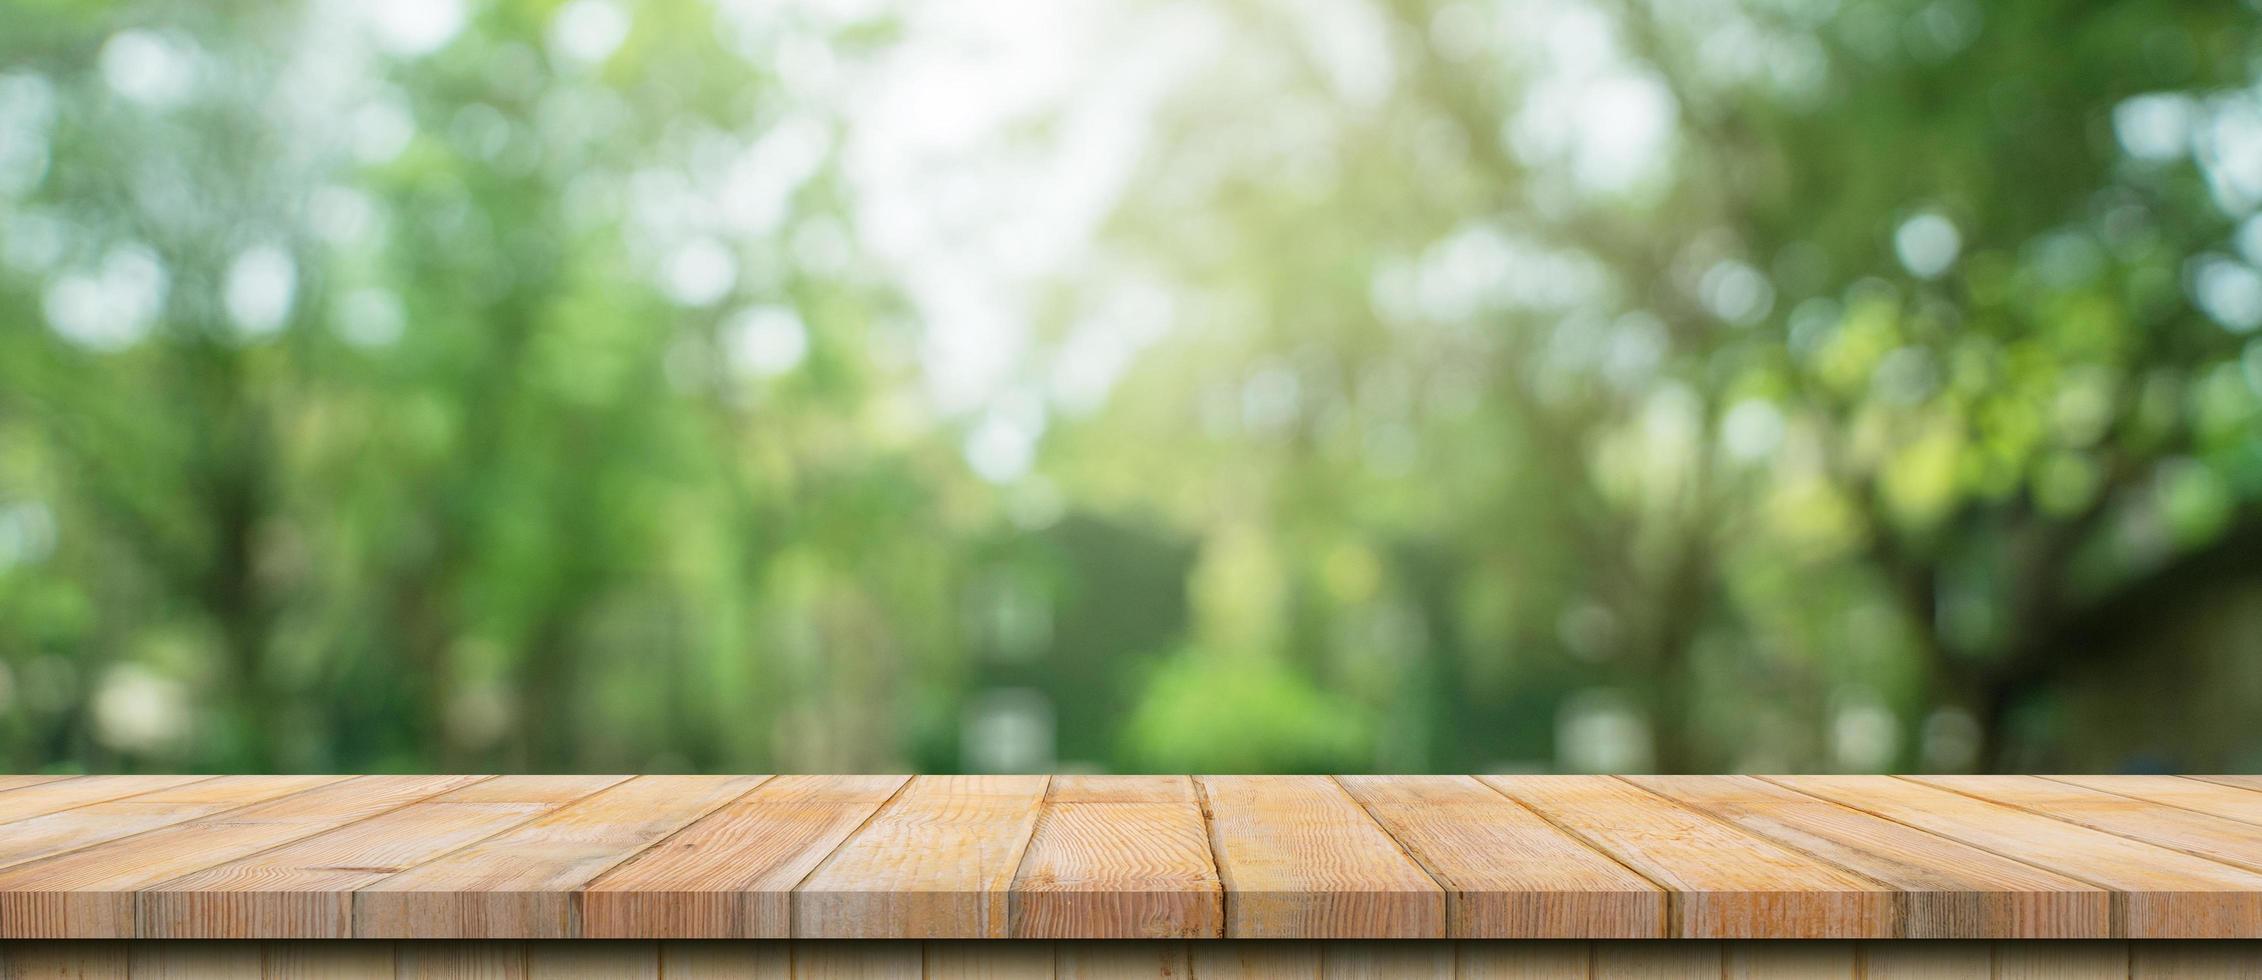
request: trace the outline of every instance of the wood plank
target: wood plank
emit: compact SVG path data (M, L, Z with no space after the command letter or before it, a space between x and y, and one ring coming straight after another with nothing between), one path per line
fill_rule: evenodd
M792 980L792 943L782 940L733 941L728 940L662 941L660 967L663 980Z
M1061 980L1181 980L1192 976L1187 943L1168 941L1103 941L1055 943L1056 976Z
M1452 940L1456 950L1456 977L1462 980L1585 980L1589 977L1592 954L1592 943L1581 941L1516 940Z
M1444 890L1401 851L1394 840L1334 780L1321 776L1208 776L1197 779L1211 818L1212 849L1226 893L1226 935L1238 938L1441 938L1444 934Z
M596 879L583 893L583 937L715 938L786 938L792 934L792 889L908 782L909 776L779 776L750 794L698 820L674 836Z
M1630 941L1595 941L1593 951L1592 976L1596 980L1686 980L1721 976L1724 964L1723 944L1714 942L1667 942L1634 940Z
M1991 980L1993 973L1993 944L1985 941L1887 941L1859 943L1865 980Z
M528 976L526 946L524 942L482 941L403 942L396 946L397 976L401 980L522 980Z
M382 879L508 829L625 780L624 776L512 776L484 779L381 814L290 843L149 886L139 896L140 936L152 938L343 938L351 936L353 893Z
M11 942L0 948L0 976L8 980L126 980L130 975L130 944L119 942L86 941L36 941L32 942Z
M1742 828L1904 892L1904 931L1911 938L2102 938L2111 935L2111 895L2103 889L1878 817L1744 776L1629 776L1628 781Z
M1901 934L1899 899L1891 888L1728 825L1621 780L1602 776L1485 776L1479 778L1673 892L1668 921L1674 936L1693 938L1875 938Z
M912 941L875 940L858 942L816 940L794 942L793 973L795 980L921 980L924 968L922 943Z
M1457 938L1656 938L1666 935L1667 894L1662 888L1549 823L1524 806L1467 776L1346 776L1338 781L1446 891L1447 935Z
M245 942L177 943L136 942L131 945L129 971L133 977L161 977L170 980L234 980L262 976L263 954L257 943Z
M2258 791L2262 791L2262 775L2248 774L2209 774L2205 775L2196 774L2185 777L2232 787Z
M2046 779L2250 823L2262 824L2262 791L2247 790L2180 776L2116 775L2050 775Z
M1854 980L1864 976L1856 946L1853 942L1811 941L1744 940L1726 943L1722 973L1723 980Z
M1206 825L1189 777L1078 777L1064 786L1057 779L1010 890L1008 932L1014 938L1213 938L1222 935L1224 908L1222 886L1211 857Z
M0 793L53 782L70 778L70 776L54 774L0 774Z
M2262 980L2262 945L2248 942L2198 941L2156 941L2130 943L2130 976L2136 980Z
M1454 943L1447 940L1344 940L1325 943L1322 949L1322 980L1454 980L1456 960Z
M612 940L600 941L570 940L529 941L526 947L527 972L530 980L657 980L660 976L660 950L657 942Z
M2028 776L1996 776L1988 777L1909 777L1922 783L2003 804L2105 832L2166 847L2252 871L2262 872L2262 826L2086 787Z
M19 787L0 794L0 822L12 822L74 808L188 785L216 778L202 775L131 775L127 776L82 776Z
M986 940L933 940L924 943L923 980L1052 980L1055 976L1055 943L1048 941L1020 941L1003 943Z
M2114 902L2115 935L2136 938L2228 938L2262 936L2262 875L1906 779L1881 776L1795 776L1764 778L1788 788L1859 809L2116 891Z
M573 938L577 932L578 890L596 877L762 783L765 776L636 776L508 831L356 890L354 904L355 936L376 938Z
M1054 803L1184 803L1198 805L1200 801L1191 777L1182 775L1058 775L1051 778L1047 801Z
M0 871L0 935L9 938L124 938L136 935L136 893L149 885L400 807L484 777L468 776L366 776L320 782L300 793L279 792L307 781L280 777L260 783L263 803L223 808L225 804L110 803L68 812L76 815L113 807L154 807L168 816L200 809L219 811L197 819L182 821ZM212 784L195 784L176 793Z
M385 941L309 941L273 941L260 943L264 953L261 976L267 980L393 980L397 967L395 943Z
M344 780L345 776L224 776L180 781L172 785L71 807L0 825L0 868L13 866L280 797ZM23 791L36 794L48 788L43 786ZM135 782L127 785L145 787L160 784Z
M1324 944L1315 942L1294 942L1235 940L1207 940L1188 942L1191 975L1200 980L1317 980L1320 974Z
M920 776L829 857L793 893L794 934L800 938L1002 938L1007 934L1009 890L1042 808L1048 776Z
M2127 943L2114 941L2009 941L1995 944L1994 980L2125 980L2130 974Z

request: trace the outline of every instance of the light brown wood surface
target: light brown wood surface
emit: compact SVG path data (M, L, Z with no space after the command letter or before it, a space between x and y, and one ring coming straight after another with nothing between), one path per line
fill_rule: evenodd
M794 935L821 938L1001 938L1007 935L1009 890L1044 804L1048 776L922 776L916 778L859 832L848 839L797 889L793 899Z
M2047 779L2160 804L2262 825L2262 793L2195 779L2134 775L2050 775Z
M577 903L580 887L683 827L758 786L765 776L641 776L621 782L499 835L369 885L355 892L355 935L376 938L565 938L577 934Z
M1338 783L1326 776L1205 776L1196 780L1209 814L1212 849L1226 893L1226 935L1237 938L1439 938L1445 935L1443 890Z
M1437 973L1441 946L1342 947L1334 954L1227 939L1684 938L2262 938L2262 790L2228 777L1361 777L443 776L83 777L1 780L0 939L484 939L489 946L428 950L390 961L406 975L585 967L520 940L640 939L663 976L670 948L682 972L724 948L687 941L841 938L846 945L810 945L809 956L901 973L1102 975L1120 965L1213 975ZM1793 960L1750 961L1736 946L1697 952L1526 943L1453 947L1459 976L1477 955L1501 976L1560 974L1566 948L1587 950L1593 975L1635 975L1710 956L1715 975L1779 975ZM1020 943L1013 959L910 944L879 960L837 951L891 938ZM2051 963L2048 954L1949 944L1937 949L1989 949L1989 969ZM185 971L225 960L217 946L147 960ZM1870 975L1921 975L1922 957L1881 956ZM642 952L605 967L641 972ZM2156 958L2155 975L2194 958Z
M2033 812L1906 779L1880 776L1767 777L1779 785L1928 831L2070 877L2113 890L2113 935L2137 938L2226 938L2262 936L2262 877L2245 870Z
M2262 826L2171 806L2157 806L2129 796L2029 776L1949 777L1914 777L1918 781L2113 834L2147 842L2254 871L2262 871Z
M250 935L272 938L342 938L351 937L353 892L622 782L625 776L501 776L480 780L376 816L149 886L140 896L141 936L164 938L225 938Z
M2194 775L2189 778L2237 788L2262 791L2262 774L2219 774L2215 775ZM2168 778L2166 777L2143 777L2147 778Z
M177 775L80 777L57 780L40 779L0 792L0 822L9 822L58 811L180 786L214 778L209 776Z
M14 774L10 775L0 775L0 793L26 787L67 779L67 775L41 774Z
M1468 776L1352 776L1339 781L1445 890L1447 900L1447 935L1469 938L1654 938L1666 936L1667 892L1628 867L1581 842L1519 803Z
M0 872L0 936L34 938L140 935L134 914L139 894L150 886L192 870L363 820L482 778L462 776L376 776L331 782L315 788L61 854Z
M1056 777L1011 889L1008 932L1014 938L1199 938L1219 935L1223 920L1223 889L1210 855L1204 820L1190 777Z
M376 980L380 978L663 978L667 980L832 980L993 978L1000 980L1231 980L1238 978L1441 980L1722 980L1865 978L1869 980L1988 980L1992 978L2230 980L2262 973L2262 942L1929 942L1795 943L1701 941L1261 941L1055 943L1047 941L429 941L211 942L205 941L0 942L0 978L271 978L275 980Z
M1902 896L1903 934L1913 938L2103 938L2111 935L2110 894L2101 888L1875 816L1800 794L1755 778L1738 776L1626 777L1631 782L1751 832L1890 886Z
M133 793L45 813L0 825L0 867L16 865L252 804L338 781L341 777L317 776L231 776L180 782L169 786L143 781L149 777L114 777L133 781ZM82 783L91 789L103 781L90 777ZM23 791L36 793L45 787Z
M584 893L583 936L610 938L785 938L792 935L791 900L793 889L909 782L906 776L780 776L595 880Z
M1597 776L1491 776L1482 780L1673 892L1669 924L1675 936L1697 938L1865 938L1901 934L1898 893L1887 885L1738 829L1623 780Z

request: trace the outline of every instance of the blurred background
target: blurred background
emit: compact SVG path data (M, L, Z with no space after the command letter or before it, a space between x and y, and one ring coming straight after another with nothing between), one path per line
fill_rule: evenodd
M542 0L174 4L0 0L0 766L12 770L2262 770L2262 17L2249 4L2035 0L1030 0L1002 3Z

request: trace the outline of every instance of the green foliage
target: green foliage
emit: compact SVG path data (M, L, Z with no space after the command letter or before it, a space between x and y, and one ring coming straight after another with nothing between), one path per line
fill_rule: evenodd
M1123 756L1127 765L1141 772L1325 772L1363 768L1373 740L1372 727L1358 704L1315 687L1309 679L1291 667L1266 659L1185 650L1161 662L1145 689L1140 707L1125 721Z
M2262 536L2262 31L2240 5L1936 0L1653 0L1039 5L1027 23L941 9L695 0L200 6L0 1L0 765L17 769L1212 769L2254 767ZM1019 30L1041 83L980 104L992 62Z

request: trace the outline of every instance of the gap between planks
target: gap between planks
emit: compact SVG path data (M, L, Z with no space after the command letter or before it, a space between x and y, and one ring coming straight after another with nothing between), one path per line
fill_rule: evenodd
M1860 806L1861 801L1818 795L1801 786L1797 779L1769 778L1771 784L1825 805L1860 813L1923 834L1984 850L2038 870L2077 879L2114 893L2116 898L2131 891L2083 876L2078 869L2035 863L2031 856L2018 851L1966 840L1920 823L1913 823ZM2232 868L2238 866L2074 819L2050 811L1922 779L1899 781L1934 791L1957 795L1987 806L2008 809L2088 833L2118 838L2138 847L2157 847L2193 859ZM1397 856L1413 867L1443 894L1448 904L1459 897L1426 857L1393 830L1389 822L1379 818L1372 803L1351 792L1339 778L1328 777L1327 783L1362 815L1375 832L1392 843ZM342 777L150 827L127 834L41 855L35 861L77 853L86 849L136 840L146 835L202 821L225 822L225 816L250 807L263 806L345 782L352 777ZM1683 900L1683 892L1664 885L1621 858L1612 848L1602 845L1576 828L1564 826L1544 811L1524 804L1489 781L1475 780L1510 806L1520 807L1600 858L1660 888L1669 903L1676 906ZM709 815L752 796L767 782L765 778L656 839L623 850L606 867L617 867L677 838ZM1202 841L1208 866L1213 873L1221 873L1217 822L1206 778L1189 778L1202 824ZM1056 781L1047 780L1036 817L1022 837L1008 881L1018 881L1030 858L1031 844L1058 801ZM1632 780L1616 779L1620 783L1655 800L1656 804L1741 833L1749 833L1705 807L1688 805ZM550 814L587 802L586 796L552 808L528 814L522 820L394 873L388 879L511 832ZM917 779L906 779L825 857L825 861L869 830L877 822L894 812ZM2059 779L2067 787L2126 799L2133 805L2169 808L2182 813L2209 815L2206 811L2140 795ZM168 787L108 798L92 798L21 820L122 801L225 777L207 777L185 780ZM71 777L19 784L0 789L0 805L15 795L91 777ZM2262 785L2193 779L2195 785L2222 788L2234 794L2254 793ZM1829 864L1828 859L1791 842L1771 837L1761 838ZM246 854L231 855L232 861L286 847L304 837L293 837ZM364 815L352 822L356 825L423 801L412 800L378 813ZM792 886L791 893L797 899L803 885L817 875L821 862ZM1842 869L1849 875L1876 880L1854 869ZM2124 934L2125 922L2115 921L2114 934ZM2232 821L2240 818L2214 813L2209 818ZM1669 914L1666 921L1678 925L1679 914ZM2115 920L2122 918L2116 901ZM2245 823L2262 824L2262 820L2249 820ZM323 831L342 830L349 824Z

